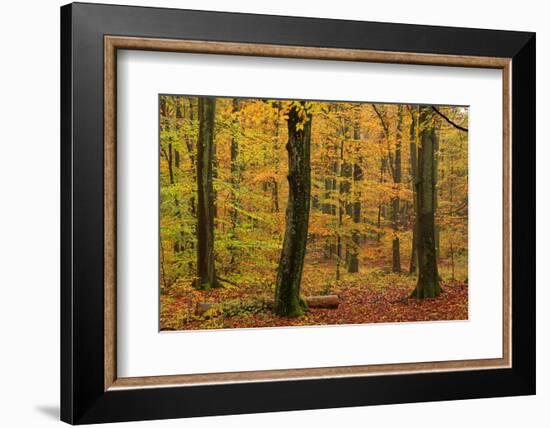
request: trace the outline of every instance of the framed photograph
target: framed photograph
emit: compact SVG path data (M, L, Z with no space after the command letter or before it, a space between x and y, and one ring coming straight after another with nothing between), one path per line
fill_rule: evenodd
M61 420L77 424L535 394L535 33L74 3L61 7L61 230Z

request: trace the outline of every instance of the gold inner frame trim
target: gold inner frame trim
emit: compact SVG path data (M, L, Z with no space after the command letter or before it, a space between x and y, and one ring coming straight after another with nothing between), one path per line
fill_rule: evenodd
M149 38L105 36L104 41L104 390L151 387L184 386L211 384L290 380L319 378L357 377L361 376L503 368L511 367L511 212L511 58L427 54L294 46ZM411 363L272 370L121 378L117 377L116 356L116 206L116 122L117 49L271 57L387 63L467 67L501 69L503 74L503 286L503 347L502 358Z

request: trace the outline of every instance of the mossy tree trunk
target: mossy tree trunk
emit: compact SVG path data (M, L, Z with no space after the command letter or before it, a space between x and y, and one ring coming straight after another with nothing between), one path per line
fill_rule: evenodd
M417 211L416 216L417 244L417 250L419 274L417 285L411 296L419 298L429 298L438 296L441 291L438 272L436 252L435 233L435 209L436 205L435 182L436 174L435 170L436 164L436 132L432 110L428 107L421 107L419 116L420 138L420 144L418 150Z
M312 116L306 110L306 103L293 104L288 113L288 142L286 147L288 152L288 177L289 189L284 240L277 275L274 310L276 314L280 316L295 317L303 314L304 305L300 297L300 287L307 240L310 204L311 180L310 148Z
M194 286L199 289L208 289L220 286L216 276L214 249L214 228L215 206L214 201L215 195L213 185L214 135L216 99L212 97L200 97L198 102L199 118L199 130L197 150L197 192L198 196L197 213L197 236L198 240L197 251L197 278Z

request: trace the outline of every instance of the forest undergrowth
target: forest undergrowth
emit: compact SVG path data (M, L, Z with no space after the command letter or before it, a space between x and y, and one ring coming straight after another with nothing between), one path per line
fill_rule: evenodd
M161 309L160 322L162 331L266 327L303 326L345 324L384 323L451 320L468 320L468 281L451 280L451 268L447 260L441 260L440 267L442 293L435 299L416 299L409 296L416 285L416 276L405 273L391 273L385 267L387 262L381 261L353 274L343 273L339 281L326 282L325 278L335 271L334 263L306 263L302 286L304 296L329 295L338 295L339 305L337 309L309 308L303 316L295 318L282 318L275 315L271 309L270 302L273 296L274 284L269 282L270 272L263 272L256 269L254 273L255 280L248 284L233 285L226 282L222 287L205 291L195 290L189 281L180 281L161 294ZM213 307L202 315L195 315L197 303L215 303ZM465 278L465 273L459 273L460 277Z

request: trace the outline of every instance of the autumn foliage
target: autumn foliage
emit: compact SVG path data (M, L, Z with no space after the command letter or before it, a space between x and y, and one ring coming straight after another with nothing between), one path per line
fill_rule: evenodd
M385 104L171 96L160 96L160 329L167 330L468 319L468 276L468 108ZM296 241L286 260L283 242L299 229L304 229L305 255L298 282L298 296L338 295L340 303L337 309L308 308L300 297L290 312L277 311L278 298L285 285L282 263L295 262ZM416 249L426 249L433 243L438 292L419 292L419 265L427 262L418 258ZM197 316L195 309L199 302L215 303L208 312ZM430 204L433 209L433 226L420 220L429 218ZM290 185L299 190L297 195L289 195ZM292 166L299 171L293 184ZM418 247L422 238L428 247ZM297 279L295 271L289 277Z

